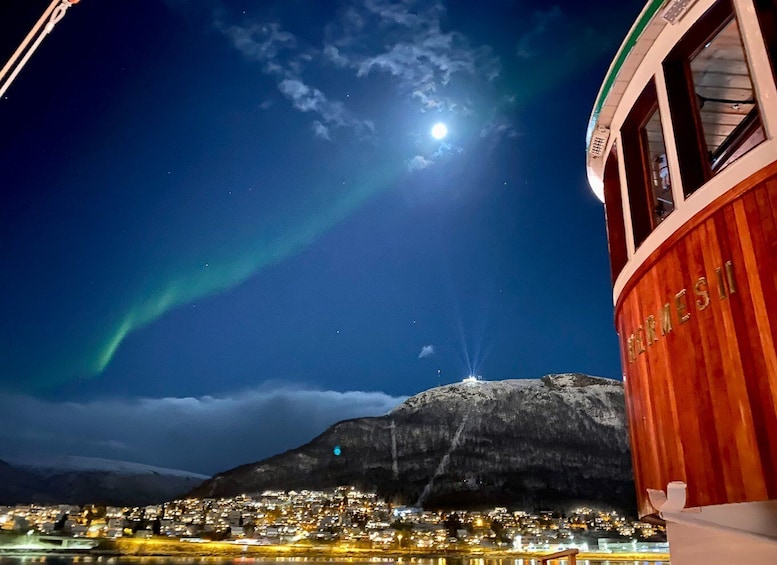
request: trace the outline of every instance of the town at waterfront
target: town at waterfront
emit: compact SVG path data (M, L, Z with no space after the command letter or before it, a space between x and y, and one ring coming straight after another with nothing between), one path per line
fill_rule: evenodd
M30 504L0 507L0 550L7 552L45 552L53 548L116 555L215 555L240 554L306 556L412 555L421 556L449 555L530 556L577 547L582 556L665 561L668 550L663 527L628 519L616 512L582 507L564 514L550 511L527 512L498 507L486 510L435 511L392 504L375 495L349 486L327 491L268 491L258 495L216 499L191 498L140 507L49 505Z

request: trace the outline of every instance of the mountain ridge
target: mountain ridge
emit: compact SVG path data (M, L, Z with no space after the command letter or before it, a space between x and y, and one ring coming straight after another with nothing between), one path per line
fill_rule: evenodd
M208 475L200 474L182 470L156 466L140 463L102 458L78 456L54 456L50 457L37 457L5 458L5 462L17 468L30 470L59 472L64 471L100 471L129 474L158 474L204 480L210 478Z
M633 513L634 499L622 382L574 373L566 373L535 379L463 382L437 387L412 396L383 416L350 419L338 422L306 444L254 463L248 463L216 475L189 493L193 496L221 497L273 489L328 488L348 484L377 491L381 496L406 503L434 507L505 505L557 508L583 503L594 503Z
M175 469L170 469L130 462L87 457L65 456L45 458L8 458L0 461L0 504L34 503L43 504L100 504L120 506L140 506L164 502L181 496L202 482L206 476Z

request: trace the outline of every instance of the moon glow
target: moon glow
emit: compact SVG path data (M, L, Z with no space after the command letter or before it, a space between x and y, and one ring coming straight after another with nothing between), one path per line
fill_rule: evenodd
M447 127L444 123L438 122L432 127L431 131L431 135L437 140L441 140L447 135L448 131Z

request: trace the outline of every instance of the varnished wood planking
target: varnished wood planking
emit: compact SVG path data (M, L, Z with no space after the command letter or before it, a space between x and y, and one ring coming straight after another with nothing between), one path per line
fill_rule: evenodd
M734 328L729 340L735 340L738 346L747 395L742 401L752 416L756 447L751 453L740 453L739 463L741 467L750 459L759 459L763 469L763 475L753 477L753 484L759 485L767 494L771 489L769 480L761 481L761 477L768 477L772 475L770 460L773 458L769 450L770 437L774 437L775 431L770 429L770 407L774 393L770 388L763 362L763 355L758 354L759 334L755 319L756 310L752 302L750 279L747 275L747 263L746 256L753 252L749 243L743 241L742 229L749 231L747 226L737 222L737 208L742 202L737 201L723 210L726 220L725 225L738 227L735 232L723 232L727 235L733 261L739 261L740 266L737 271L738 294L732 297L728 309ZM735 375L735 368L731 368L727 374ZM741 300L747 296L750 300Z
M777 274L777 167L771 167L770 175L760 173L720 198L687 225L680 234L650 257L626 287L616 306L616 325L622 340L645 323L648 316L657 315L666 302L674 302L674 294L685 287L691 318L682 325L674 315L672 332L661 336L631 363L622 351L640 514L652 513L644 489L663 489L670 480L685 480L689 486L689 506L777 498ZM735 268L736 293L719 300L714 271L731 260ZM699 276L706 276L712 303L704 311L690 305L698 299L692 291Z
M754 288L763 299L755 302L757 322L761 347L764 352L764 360L766 367L765 375L768 380L761 388L772 393L771 403L764 408L765 424L769 432L768 437L763 439L773 445L777 436L777 394L773 391L777 390L777 297L777 287L774 283L774 266L773 243L777 242L777 236L773 230L773 225L761 212L760 203L756 192L754 201L745 211L748 221L758 222L762 229L749 233L754 256L753 263L759 266L756 273L748 273L748 279L752 279ZM773 450L768 450L768 471L777 477L777 453ZM771 498L777 498L777 483L770 487Z
M771 497L777 497L777 485L774 480L777 475L777 456L773 445L777 435L777 368L771 360L775 357L774 344L770 334L768 314L765 307L765 296L763 292L761 266L758 260L762 245L757 237L761 230L751 229L759 224L749 223L755 203L751 193L732 204L742 258L742 275L738 278L747 292L741 296L748 296L751 300L741 300L744 316L735 317L743 331L747 332L748 342L745 346L750 353L751 368L745 372L750 391L750 399L755 421L756 435L765 473L773 479L765 484Z
M731 427L732 441L722 444L726 460L731 460L737 457L737 453L755 453L757 449L753 420L745 401L748 397L744 371L741 364L740 345L731 322L731 300L721 301L721 308L709 308L712 319L712 327L722 332L723 338L717 341L720 358L717 362L714 377L714 390L721 393L715 404L723 418L724 423ZM741 490L747 498L762 499L767 493L761 484L749 482L746 478L753 475L760 476L764 472L759 459L746 458L738 468L724 467L728 472L727 484L737 488L727 488L727 495L733 498ZM731 248L727 240L718 238L718 233L725 233L724 213L715 215L704 227L710 236L703 250L705 267L709 273L732 257Z
M738 469L733 469L725 464L734 448L733 442L706 442L704 436L712 431L715 438L730 434L731 419L728 401L725 394L725 387L720 381L725 379L718 331L713 324L713 305L702 311L695 311L688 323L695 322L698 331L688 332L690 339L697 335L699 342L690 346L696 351L697 367L694 380L702 404L700 413L703 417L701 434L698 439L709 448L705 456L709 462L704 474L705 478L709 483L709 492L726 492L727 496L737 497L744 487ZM708 268L703 251L708 248L711 240L715 240L715 230L708 227L711 222L707 222L694 231L684 243L688 258L687 265L700 265L700 271L706 273ZM689 271L687 280L696 281L699 276ZM694 475L689 471L689 479L693 481ZM695 295L692 299L695 303L698 299Z

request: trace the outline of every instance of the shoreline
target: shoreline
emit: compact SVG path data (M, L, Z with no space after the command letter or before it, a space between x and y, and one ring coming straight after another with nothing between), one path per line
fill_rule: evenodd
M552 552L548 550L536 551L517 551L501 549L457 549L439 550L403 549L394 548L385 550L335 546L254 545L245 545L223 542L192 543L166 539L154 539L120 538L116 540L104 540L114 548L104 546L80 555L127 557L229 557L297 558L312 559L394 559L398 560L411 559L467 558L474 559L537 559ZM650 562L669 562L669 553L610 553L595 551L582 552L577 556L578 560L590 560L631 562L635 561Z

